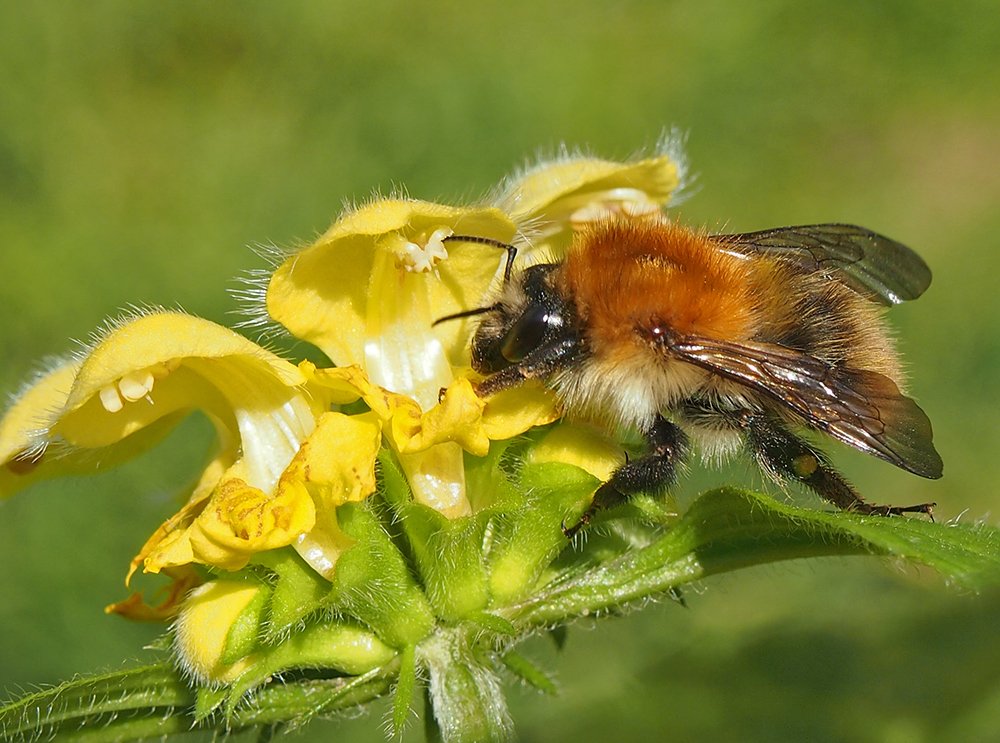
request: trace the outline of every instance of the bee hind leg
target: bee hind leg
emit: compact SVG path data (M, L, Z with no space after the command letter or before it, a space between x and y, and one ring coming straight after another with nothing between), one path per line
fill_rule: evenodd
M562 527L567 538L572 538L593 519L599 511L625 503L632 495L653 490L661 490L672 484L676 478L678 464L685 459L690 448L687 436L679 426L659 416L645 434L650 450L645 456L627 462L614 471L610 479L598 488L590 505L575 524Z
M779 481L799 482L842 510L869 515L887 516L908 513L923 513L932 517L933 503L903 506L878 505L867 502L845 478L831 466L825 456L818 450L774 420L760 415L748 414L741 419L747 442L761 469Z

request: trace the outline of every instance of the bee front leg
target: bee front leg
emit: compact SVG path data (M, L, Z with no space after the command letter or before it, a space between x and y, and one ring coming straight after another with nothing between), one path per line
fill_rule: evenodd
M747 413L740 420L750 449L762 470L779 481L793 481L801 483L841 509L868 515L886 516L907 513L932 513L933 503L905 506L876 505L865 501L850 483L832 467L822 453L788 430L779 422L763 415Z
M652 490L663 490L675 481L678 464L685 459L689 450L688 437L678 425L658 416L645 435L650 448L649 453L638 459L626 462L613 473L610 479L598 488L590 505L577 522L567 528L564 524L563 531L567 538L572 538L591 521L598 511L625 503L632 495Z

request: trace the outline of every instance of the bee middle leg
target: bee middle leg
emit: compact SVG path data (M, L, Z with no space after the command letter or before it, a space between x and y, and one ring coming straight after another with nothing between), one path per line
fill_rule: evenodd
M567 538L572 538L593 519L597 512L625 503L632 495L647 491L664 489L673 483L676 478L678 464L685 459L690 448L688 438L680 427L659 415L645 435L649 448L649 453L642 457L625 463L612 474L611 478L597 489L590 505L577 522L569 527L563 526L563 531Z
M786 428L779 422L767 416L747 413L739 419L750 449L762 470L779 480L799 482L841 509L868 515L886 516L907 513L919 513L932 514L933 503L905 506L876 505L865 501L852 485L830 465L825 455Z

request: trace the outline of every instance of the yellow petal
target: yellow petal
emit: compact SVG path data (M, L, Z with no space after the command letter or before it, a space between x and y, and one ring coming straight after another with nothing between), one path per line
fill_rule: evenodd
M461 377L449 385L438 402L425 413L416 401L408 397L393 393L369 381L362 371L356 367L317 369L312 365L305 367L307 375L315 385L329 391L338 401L351 402L360 398L384 424L383 432L396 451L408 454L416 453L445 442L455 442L474 455L486 456L489 436L484 426L483 413L489 405L478 397L468 379ZM504 426L503 415L514 416L513 411L503 411L493 422L494 430L501 430ZM533 419L541 416L536 412L529 412L523 417ZM535 401L528 396L530 409ZM516 434L527 429L521 428Z
M529 463L560 462L575 465L602 481L607 481L615 470L625 462L625 452L615 441L595 429L585 426L564 423L555 427L542 438L540 442L530 449L528 459Z
M514 237L515 227L503 213L493 208L462 208L412 200L385 199L371 202L342 216L319 240L285 260L273 274L267 290L267 309L270 316L298 337L317 345L339 366L366 363L366 346L379 332L368 326L372 320L368 302L384 300L381 289L372 293L372 278L377 254L382 253L392 264L393 272L417 278L438 317L476 305L487 290L503 258L502 252L488 246L460 243L447 243L447 258L437 263L429 273L407 271L405 246L410 243L424 246L438 230L446 228L457 234L473 235L508 241ZM450 358L464 354L468 328L464 322L445 323L435 328L421 327L418 332L432 332ZM375 322L386 324L385 316Z
M66 406L68 412L81 407L106 387L116 386L123 380L133 383L137 372L150 371L155 379L167 375L178 360L189 358L221 358L232 357L252 359L255 366L266 367L272 376L290 386L301 384L302 378L296 367L225 327L197 317L175 312L161 312L141 316L112 328L92 349L81 367Z
M66 360L43 374L22 389L0 421L0 496L7 496L39 478L42 461L53 462L52 452L46 454L45 434L55 414L65 404L78 368L78 362ZM53 468L60 473L74 472L74 462L64 460Z
M680 154L679 138L673 135L664 138L653 156L628 162L618 162L562 152L554 161L542 162L505 181L493 202L520 224L536 222L537 230L527 260L531 260L530 252L542 253L549 260L560 255L568 245L574 229L612 214L642 215L659 213L683 183L686 165Z
M415 400L388 391L368 381L364 374L354 366L334 369L307 369L312 382L320 387L327 386L337 394L347 398L352 387L383 423L385 436L399 453L399 460L417 501L434 508L451 517L466 515L472 511L465 492L464 461L460 444L475 453L484 454L489 445L480 423L482 402L475 396L467 380L457 380L446 393L442 402L424 414Z
M163 312L138 317L109 331L92 349L80 367L64 407L50 427L49 436L78 449L102 449L101 460L112 447L126 455L135 453L155 435L159 435L192 409L201 409L215 423L225 449L232 453L242 449L246 459L250 484L269 491L313 425L314 412L300 388L306 380L298 368L228 329L205 320L174 312ZM141 430L146 438L135 436Z
M562 411L554 392L535 381L530 381L518 387L509 389L494 395L487 400L482 421L483 430L490 440L508 439L521 434L537 426L546 425L560 418Z
M404 399L393 409L388 435L396 450L403 453L413 453L425 450L441 442L455 442L468 452L478 456L485 456L489 447L489 441L482 423L482 419L485 403L478 397L468 379L460 378L446 389L439 403L424 414L412 400Z
M320 415L314 431L301 447L279 481L278 493L297 484L304 485L317 503L325 508L332 508L347 502L357 502L371 495L376 490L375 462L381 443L381 425L373 415L345 415L334 411Z

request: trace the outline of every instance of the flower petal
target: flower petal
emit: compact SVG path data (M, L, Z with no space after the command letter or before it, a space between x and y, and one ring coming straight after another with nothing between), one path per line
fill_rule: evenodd
M424 282L429 304L440 317L475 305L486 292L504 256L489 246L458 243L447 245L447 257L428 272L407 271L407 245L425 246L442 227L463 234L510 241L516 228L503 213L490 207L462 208L419 201L386 199L373 201L340 217L319 240L285 260L275 271L267 288L267 313L296 336L317 345L338 366L366 363L366 347L388 324L385 314L374 317L379 329L369 327L373 321L369 303L383 301L384 270L376 292L372 292L372 277L377 254L391 260L393 274L419 279L407 291ZM419 327L419 333L432 333L449 356L462 356L467 339L464 323L445 323L435 328Z
M134 593L124 600L105 607L105 613L119 615L129 619L140 621L165 621L176 615L189 592L204 582L198 572L189 566L166 569L164 572L173 579L166 589L164 598L155 606L147 603L140 592Z
M560 462L574 465L584 470L603 482L609 480L613 472L626 461L625 451L613 440L599 431L587 426L563 423L555 427L530 449L527 461L532 464L548 462Z
M315 523L315 510L312 500L304 488L287 488L272 496L237 478L227 478L220 483L206 504L199 504L200 511L187 528L168 533L144 560L147 572L158 572L164 568L194 562L212 565L228 570L236 570L246 565L254 553L291 545Z
M63 458L55 467L48 466L53 457L46 457L45 434L55 413L64 406L79 366L76 361L64 361L45 372L23 388L0 420L0 496L7 496L54 470L60 474L72 472L80 463ZM45 469L39 466L47 459Z
M626 162L618 162L562 152L553 161L543 161L506 180L498 191L493 203L512 217L518 225L531 224L537 228L530 253L543 255L549 260L562 254L568 246L573 230L612 214L622 213L634 216L659 213L683 184L686 164L680 154L679 137L672 135L664 138L653 156Z
M299 388L306 380L298 368L222 326L181 313L165 312L142 316L111 330L94 346L81 365L62 410L54 419L47 435L77 449L106 449L120 444L129 455L139 450L133 435L160 422L167 428L191 409L202 409L216 425L226 451L242 451L246 459L248 481L256 487L269 491L313 425L314 410Z
M494 395L487 400L483 414L482 425L486 436L492 440L505 440L521 434L534 427L546 425L560 418L562 411L557 398L553 392L536 381L529 381L519 387L508 389Z
M311 436L304 442L279 481L278 493L297 484L304 485L320 507L333 508L344 503L360 501L376 490L375 462L381 442L382 426L371 414L350 416L335 412L321 414Z
M382 431L398 453L415 454L445 442L455 442L471 454L484 457L489 449L489 438L483 425L483 412L489 405L478 397L468 379L459 378L449 385L439 401L425 413L414 399L389 391L371 382L358 367L350 366L331 369L317 369L312 365L302 364L306 374L314 384L327 391L331 398L345 404L361 398L385 426ZM505 423L498 416L493 428L502 429ZM515 433L524 432L525 427Z

